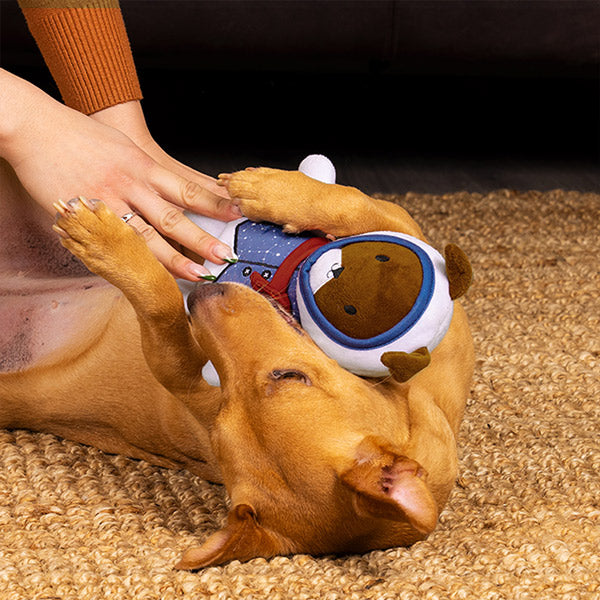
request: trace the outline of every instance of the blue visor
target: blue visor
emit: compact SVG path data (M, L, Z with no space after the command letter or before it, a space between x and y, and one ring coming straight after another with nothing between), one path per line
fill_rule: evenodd
M338 239L318 249L302 264L299 275L299 286L302 298L308 312L319 329L336 343L351 349L370 349L386 345L401 337L413 327L427 309L433 295L435 282L434 267L430 257L422 248L406 239L383 234L375 234L366 236ZM368 339L359 339L350 337L337 329L325 318L315 301L314 294L310 286L310 270L320 256L334 248L342 248L347 245L364 241L388 242L403 246L413 252L420 261L423 279L421 289L415 302L408 314L389 330Z

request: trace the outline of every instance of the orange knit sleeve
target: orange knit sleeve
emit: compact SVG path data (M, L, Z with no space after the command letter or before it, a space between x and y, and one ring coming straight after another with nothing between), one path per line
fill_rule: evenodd
M119 103L141 99L142 95L123 19L118 0L79 1L75 0L18 0L29 28L60 91L65 104L86 114L90 114Z

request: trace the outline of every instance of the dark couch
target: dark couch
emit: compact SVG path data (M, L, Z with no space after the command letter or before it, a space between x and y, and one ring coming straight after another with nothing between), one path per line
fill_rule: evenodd
M204 148L208 152L236 152L266 161L316 150L336 154L352 152L368 156L519 156L594 161L598 160L600 41L600 3L594 0L466 0L429 1L357 0L123 1L122 6L145 95L144 106L154 134L168 147ZM52 90L51 84L15 1L1 1L2 16L2 65Z

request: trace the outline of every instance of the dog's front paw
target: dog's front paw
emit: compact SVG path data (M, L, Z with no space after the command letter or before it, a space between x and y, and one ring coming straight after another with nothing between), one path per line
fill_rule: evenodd
M84 262L89 269L98 274L105 276L112 271L123 268L132 261L131 254L126 248L133 249L139 245L145 246L143 240L102 202L98 200L89 200L83 197L79 197L66 202L60 201L53 206L57 212L53 228L61 237L61 244Z
M281 225L287 233L296 233L307 229L307 221L302 215L307 212L307 202L305 190L308 178L303 174L296 171L288 171L261 167L248 169L230 174L219 174L219 183L225 186L233 199L238 202L243 213L246 217L254 221L267 221Z
M275 206L279 200L274 189L271 189L274 181L273 175L281 172L274 169L262 167L258 168L248 168L242 171L220 174L218 178L219 183L225 186L233 200L238 202L245 216L253 220L271 220Z

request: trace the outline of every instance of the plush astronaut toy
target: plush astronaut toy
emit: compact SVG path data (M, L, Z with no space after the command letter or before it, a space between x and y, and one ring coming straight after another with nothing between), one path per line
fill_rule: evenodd
M398 381L406 381L429 363L430 354L445 335L453 315L453 300L467 290L471 276L469 261L457 246L447 246L445 258L431 246L411 236L389 231L380 231L338 239L334 241L309 233L297 235L285 234L280 226L241 219L228 223L187 214L202 228L229 245L238 257L237 263L221 265L205 262L206 266L218 282L242 282L276 301L295 318L323 351L345 368L358 375L370 377L394 376ZM335 168L325 156L311 155L300 164L299 171L326 183L335 183ZM213 385L218 385L218 375L209 362L203 371L204 378Z

